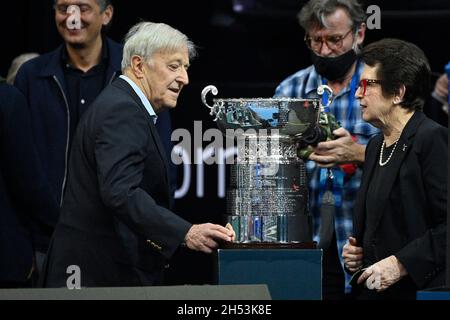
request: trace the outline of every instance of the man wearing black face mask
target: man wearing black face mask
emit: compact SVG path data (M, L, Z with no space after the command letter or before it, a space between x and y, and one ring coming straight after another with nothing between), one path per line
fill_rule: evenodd
M323 282L322 293L324 299L343 299L350 288L343 269L342 250L343 246L352 233L352 214L355 195L361 179L361 170L357 167L364 162L365 145L371 136L377 133L377 129L362 120L360 106L355 96L363 66L357 59L357 53L364 40L366 26L364 22L366 17L362 6L355 0L310 0L302 9L298 16L300 24L305 30L305 42L310 50L313 65L294 74L283 81L276 89L275 96L305 98L315 96L317 87L322 84L326 84L332 88L335 99L329 108L342 127L333 132L336 140L318 143L307 162L310 196L310 210L313 216L314 230L314 239L323 250Z

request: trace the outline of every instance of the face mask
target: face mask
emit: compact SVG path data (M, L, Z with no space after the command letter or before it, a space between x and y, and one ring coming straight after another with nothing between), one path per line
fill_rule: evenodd
M345 53L339 56L335 57L322 57L317 55L311 50L311 58L314 65L316 69L319 74L327 79L327 80L332 81L343 78L351 67L355 61L357 57L353 48Z

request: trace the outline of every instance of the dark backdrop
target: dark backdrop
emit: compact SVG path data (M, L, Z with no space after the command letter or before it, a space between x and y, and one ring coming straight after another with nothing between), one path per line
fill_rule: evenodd
M181 95L178 107L171 112L175 128L193 129L193 120L202 120L203 130L214 127L207 109L201 105L200 94L203 87L209 84L217 85L220 97L268 97L272 95L277 84L289 75L310 64L309 55L302 40L304 35L296 19L296 14L305 1L283 0L249 0L233 1L229 0L159 1L116 0L114 18L108 35L119 42L131 26L140 20L146 20L167 23L187 34L199 47L199 58L193 62L190 71L190 84ZM445 64L450 61L450 38L448 33L450 17L450 5L447 0L403 1L366 1L366 3L379 5L381 9L381 30L367 30L366 43L386 37L395 37L410 41L421 47L429 58L433 71L437 74L443 73ZM0 74L5 76L11 60L20 53L32 51L44 53L56 48L61 42L54 25L52 0L22 0L4 4L0 16L0 29L3 35L2 58L0 65ZM221 223L221 216L225 211L225 200L217 196L217 167L205 165L204 196L200 198L196 196L196 168L192 165L190 190L187 195L176 201L176 211L192 222L197 223L209 221ZM213 279L213 257L181 250L176 255L168 271L167 279L170 284L193 283L211 283ZM240 11L233 10L233 5L241 4ZM180 184L183 174L180 168L178 175Z

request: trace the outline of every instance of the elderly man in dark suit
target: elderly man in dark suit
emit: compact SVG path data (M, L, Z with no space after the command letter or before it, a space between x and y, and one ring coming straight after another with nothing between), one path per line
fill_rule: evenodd
M77 126L83 115L103 89L121 74L121 64L123 47L108 37L106 31L113 18L114 10L110 0L54 0L54 19L57 30L64 42L56 49L26 63L18 70L15 85L25 96L30 111L31 127L38 155L41 160L43 174L49 182L56 200L61 204L68 177L68 161L72 143ZM49 227L43 228L39 225L32 225L35 234L33 243L36 257L37 272L42 272L42 267L51 237L59 217L59 211L54 212L41 212L41 218ZM171 121L169 112L161 112L156 127L168 155L173 146L170 140L171 130ZM172 169L171 186L175 190L176 182L176 174Z
M166 262L183 242L190 249L211 253L218 245L218 241L231 241L234 235L233 231L221 226L209 223L193 225L169 210L170 196L167 160L155 124L158 112L175 107L181 90L188 82L187 68L196 51L193 43L182 33L165 24L142 22L131 28L126 38L122 63L123 75L104 90L92 105L80 123L75 136L71 153L68 184L64 197L61 216L51 243L45 268L44 285L48 287L66 286L70 270L80 270L80 286L139 286L160 284Z

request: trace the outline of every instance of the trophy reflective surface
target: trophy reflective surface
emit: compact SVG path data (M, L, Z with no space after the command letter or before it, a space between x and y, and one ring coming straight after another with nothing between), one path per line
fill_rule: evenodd
M278 246L301 246L305 244L312 244L312 219L308 207L308 187L305 163L297 156L297 145L300 140L312 142L317 138L320 114L331 103L332 95L331 89L325 85L318 88L318 97L313 99L273 98L243 98L213 99L213 104L209 105L207 101L208 92L217 95L218 91L215 86L208 86L203 89L201 97L203 104L208 107L218 127L227 138L234 137L237 147L237 156L230 169L230 177L226 197L227 206L226 219L232 226L237 235L234 244L251 247ZM325 107L321 102L321 97L325 92L327 100Z

